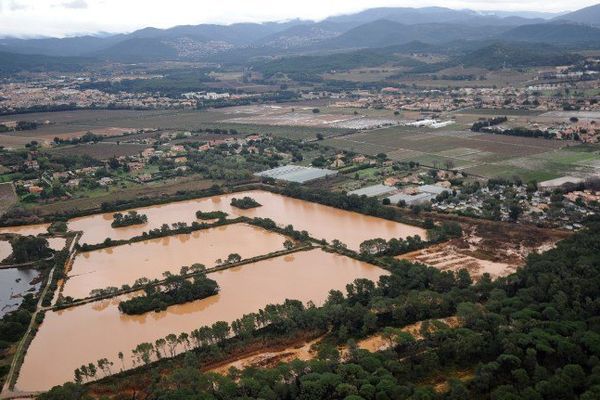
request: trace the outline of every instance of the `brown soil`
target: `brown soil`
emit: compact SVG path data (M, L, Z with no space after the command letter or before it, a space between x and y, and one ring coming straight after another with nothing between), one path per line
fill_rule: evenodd
M437 219L452 220L460 223L463 228L463 237L403 255L397 258L418 262L444 270L457 271L461 269L467 269L474 279L478 279L483 273L487 272L494 277L505 276L515 271L518 267L523 265L527 256L533 252L541 252L553 247L556 242L569 236L568 232L540 228L524 225L511 224L446 215L434 214Z

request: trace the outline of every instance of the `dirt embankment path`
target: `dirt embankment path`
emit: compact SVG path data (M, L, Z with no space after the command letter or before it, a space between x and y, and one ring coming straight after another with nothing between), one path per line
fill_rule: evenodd
M289 362L295 359L307 361L316 358L318 346L326 335L310 340L302 340L283 348L273 349L266 351L259 351L230 360L216 365L212 365L202 370L206 372L213 372L224 375L228 374L230 368L243 369L250 367L261 368L270 368L274 367L281 362ZM378 333L357 342L357 348L373 352L382 351L390 348L393 344L382 333ZM423 321L403 327L401 331L409 333L417 340L423 339L422 332ZM451 327L456 327L460 325L459 321L457 317L442 318L444 319L435 320L443 323ZM346 345L338 347L342 359L347 359L349 355L349 351ZM435 325L429 325L429 331L435 330Z

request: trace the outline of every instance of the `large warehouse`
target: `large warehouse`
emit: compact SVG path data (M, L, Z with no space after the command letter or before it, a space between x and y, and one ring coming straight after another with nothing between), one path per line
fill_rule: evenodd
M253 174L256 176L273 178L277 180L299 183L304 183L330 176L337 175L338 171L293 165L288 165L280 167Z

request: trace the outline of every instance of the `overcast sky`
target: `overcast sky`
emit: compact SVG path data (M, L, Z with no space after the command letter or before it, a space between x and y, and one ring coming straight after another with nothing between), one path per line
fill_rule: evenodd
M472 1L450 0L272 0L11 0L0 0L0 35L29 36L71 36L77 34L99 32L127 32L143 27L150 26L163 28L183 24L253 22L288 20L296 18L319 20L328 16L354 12L373 7L392 6L420 7L433 5L459 9L466 8L477 10L526 10L552 12L574 10L595 4L599 0L482 0Z

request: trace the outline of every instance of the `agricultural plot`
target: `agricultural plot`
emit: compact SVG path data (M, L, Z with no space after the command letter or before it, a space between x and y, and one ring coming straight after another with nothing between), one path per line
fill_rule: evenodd
M325 136L343 133L348 130L326 125L321 126L289 125L267 125L254 122L233 122L227 121L233 118L242 118L246 116L252 116L252 108L246 109L238 107L233 107L226 112L222 109L216 110L177 110L143 111L109 110L83 110L64 112L28 114L26 120L45 124L37 129L26 133L0 134L0 145L16 147L24 145L32 140L37 140L41 142L51 142L55 137L68 138L77 137L89 131L110 136L123 132L142 129L155 129L179 131L184 130L190 131L209 128L233 129L246 134L261 133L298 139L312 139L319 133ZM4 117L5 121L14 121L15 117ZM0 124L4 119L0 118Z
M111 158L112 157L129 156L138 154L147 147L145 145L129 144L124 143L120 144L112 143L100 143L62 147L52 151L55 153L65 155L86 155L96 159L102 160Z
M0 215L4 214L17 200L17 196L14 190L12 183L4 183L0 185Z
M525 180L551 179L563 175L567 170L578 176L588 176L597 172L600 157L598 152L570 150L573 143L564 141L475 133L467 131L443 130L434 131L426 128L395 127L363 132L333 138L323 141L327 145L339 149L374 155L381 153L387 154L390 159L398 161L414 161L426 166L435 166L463 170L468 173L485 178L519 176Z

